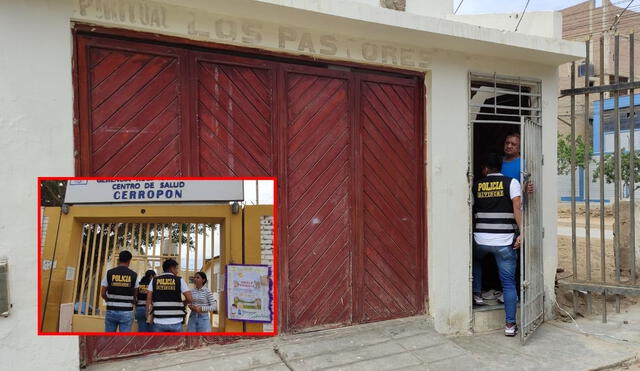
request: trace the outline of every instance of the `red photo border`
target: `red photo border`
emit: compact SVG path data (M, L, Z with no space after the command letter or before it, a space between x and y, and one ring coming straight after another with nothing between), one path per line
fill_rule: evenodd
M38 308L37 313L37 336L67 336L71 335L92 336L98 335L101 336L248 336L252 337L259 336L277 336L278 322L278 224L277 210L278 200L277 195L278 185L276 177L37 177L37 184L37 265L37 304ZM273 285L273 324L274 330L270 332L178 332L174 333L162 332L48 332L41 331L41 288L42 260L41 243L42 245L41 224L42 213L41 206L41 182L45 180L63 180L67 181L72 180L241 180L245 181L258 180L270 180L274 182L273 192L274 240Z

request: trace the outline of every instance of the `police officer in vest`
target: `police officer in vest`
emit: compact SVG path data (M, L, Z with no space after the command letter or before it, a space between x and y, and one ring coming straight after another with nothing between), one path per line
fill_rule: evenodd
M167 259L163 264L163 273L153 278L147 289L150 295L147 295L146 303L147 313L152 309L154 330L156 332L181 332L183 320L186 313L185 308L192 300L190 289L183 278L177 276L178 270L178 263L172 259ZM182 294L186 299L184 304L182 300Z
M483 163L482 172L484 177L476 182L473 187L474 201L473 209L474 217L473 279L473 297L474 303L482 303L481 293L482 271L482 258L488 254L492 254L496 261L499 275L503 288L506 319L505 330L505 336L515 336L517 332L516 320L517 294L515 281L517 261L517 250L521 245L521 234L515 233L520 231L522 218L521 209L521 187L518 181L500 173L502 162L501 156L497 154L489 154Z
M153 332L153 324L147 324L146 308L147 290L148 286L152 279L152 278L156 276L156 272L153 270L147 270L143 278L139 282L135 316L135 318L138 324L138 332Z
M130 332L132 327L133 319L134 300L137 295L138 282L137 279L137 273L128 268L133 255L128 251L124 250L119 253L118 266L107 271L106 275L101 282L101 296L106 302L107 309L105 317L105 332L115 332L119 329L120 332Z

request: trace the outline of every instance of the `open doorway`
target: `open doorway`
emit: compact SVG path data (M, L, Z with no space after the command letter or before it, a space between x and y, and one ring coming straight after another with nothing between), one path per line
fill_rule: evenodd
M472 147L470 162L472 173L470 187L475 180L482 179L482 159L491 153L504 155L504 144L507 137L516 136L519 143L523 135L522 123L526 120L540 120L540 83L533 81L526 81L521 78L503 78L493 75L470 74L470 88L469 111L471 143ZM504 309L502 287L498 274L498 270L494 256L490 254L483 259L482 268L482 294L485 306L473 306L474 332L501 328L504 324ZM523 257L519 257L516 272L516 287L519 297L521 297L521 265L526 264ZM511 176L522 182L521 175L524 169L521 164L520 170ZM478 320L480 315L484 316L483 320ZM520 142L521 153L523 147ZM541 152L536 154L541 157ZM524 164L523 159L519 162Z

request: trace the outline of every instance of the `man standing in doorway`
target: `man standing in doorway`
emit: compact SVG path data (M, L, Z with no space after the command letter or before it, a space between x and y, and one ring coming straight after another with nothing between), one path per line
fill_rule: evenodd
M504 156L502 160L501 173L506 176L520 181L521 167L520 133L514 132L507 135L504 144ZM525 185L526 193L530 194L534 192L534 185L531 181L527 181L523 184Z
M138 284L137 273L128 268L133 255L128 251L124 250L119 253L118 266L107 271L106 275L101 282L101 296L106 302L107 310L105 316L105 332L116 332L118 328L122 332L130 332L133 321L133 317L134 299L137 295Z
M154 328L154 332L182 332L182 324L186 313L185 306L192 302L192 298L190 290L184 279L178 276L178 263L172 259L167 259L162 265L164 273L153 278L147 287L148 293L146 301L146 309L149 314L152 308ZM186 300L183 304L182 295L184 295Z
M520 181L521 164L520 149L520 134L515 132L507 135L504 144L504 155L501 167L501 173L505 176L513 178Z
M502 159L499 154L489 154L483 163L482 170L483 177L473 185L474 203L473 207L474 219L473 277L473 291L474 301L481 300L482 260L487 254L492 254L495 259L503 289L505 312L505 336L513 336L517 335L516 319L517 295L515 277L516 277L517 255L516 251L521 245L521 234L516 237L516 233L521 227L522 216L520 208L521 202L521 187L518 181L501 173Z

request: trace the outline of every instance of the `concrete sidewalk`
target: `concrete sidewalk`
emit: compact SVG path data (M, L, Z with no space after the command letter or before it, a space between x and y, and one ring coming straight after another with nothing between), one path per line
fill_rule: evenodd
M468 370L473 369L496 370L538 370L542 369L565 370L590 370L613 366L634 359L640 354L640 307L631 313L611 314L607 325L598 323L599 318L578 320L583 329L601 335L589 335L579 332L573 324L556 321L547 322L535 333L525 347L521 346L518 338L507 338L499 331L469 336L446 337L435 332L430 318L425 316L408 318L297 335L284 336L220 346L213 346L193 351L153 355L90 366L88 370L149 370L178 368L182 370L392 370Z

